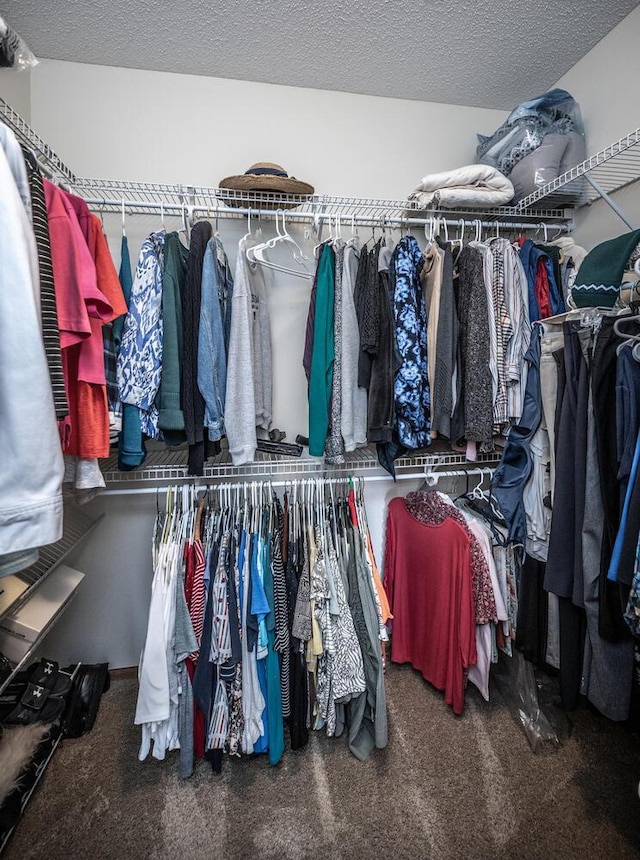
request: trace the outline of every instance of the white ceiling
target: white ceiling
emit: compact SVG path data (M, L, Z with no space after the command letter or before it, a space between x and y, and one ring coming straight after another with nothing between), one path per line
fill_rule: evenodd
M609 0L605 3L582 0L513 3L505 0L325 0L315 3L292 0L171 0L63 0L4 0L1 11L38 57L116 66L185 73L456 104L506 109L549 88L637 5L636 0Z

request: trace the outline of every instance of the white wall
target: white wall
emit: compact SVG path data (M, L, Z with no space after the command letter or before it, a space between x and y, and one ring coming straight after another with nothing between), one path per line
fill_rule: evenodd
M632 12L561 78L555 84L569 91L580 104L585 127L588 155L593 154L623 137L640 126L640 103L638 98L640 75L640 52L637 47L640 36L640 5ZM574 234L577 242L590 249L601 241L619 235L628 229L602 200L578 212ZM640 183L635 183L613 196L635 226L640 227Z
M474 160L475 132L491 133L502 121L504 112L218 79L45 61L31 73L31 124L78 175L118 179L214 185L224 176L244 171L253 161L270 160L282 164L291 174L311 182L319 193L402 199L425 173L456 167ZM44 645L45 652L58 660L108 661L115 667L137 664L145 633L151 581L151 533L156 501L155 496L109 497L92 502L90 511L107 513L93 537L67 561L87 574L78 595ZM290 440L307 431L306 384L301 363L309 290L308 282L280 276L272 280L269 295L274 357L274 425L286 430ZM389 481L367 485L366 493L374 545L380 562L387 500L412 488L413 483ZM127 233L134 264L143 237L160 226L156 217L127 216ZM239 237L246 229L246 222L220 221L220 230L232 262ZM120 258L120 219L105 215L104 222L116 264ZM166 217L167 228L180 227L179 219ZM304 246L312 254L313 240ZM305 244L301 230L294 234Z
M0 71L0 96L12 106L20 115L25 121L30 122L31 114L31 72L27 70L19 72L11 69L3 68Z
M403 198L426 172L451 168L473 161L476 132L491 132L501 122L504 112L204 77L86 65L46 60L32 71L32 124L78 175L121 179L176 182L215 186L222 177L243 172L255 161L276 161L296 177L312 183L319 193Z

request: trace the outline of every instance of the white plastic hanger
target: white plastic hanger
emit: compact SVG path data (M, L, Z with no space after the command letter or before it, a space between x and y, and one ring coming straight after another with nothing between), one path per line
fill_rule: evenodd
M126 238L125 216L125 201L123 197L121 204L122 229L122 236Z
M182 228L178 232L184 235L184 238L186 247L190 247L190 230L193 225L187 211L185 204L183 202L181 211L182 221Z
M249 206L247 217L247 233L241 238L240 243L242 247L246 250L248 250L247 247L248 242L252 241L254 237L251 228L251 209Z
M312 277L312 264L310 259L305 255L300 247L287 231L284 210L276 210L276 226L277 236L265 243L261 243L253 247L248 254L249 259L267 268L307 279ZM284 244L291 250L294 258L301 268L296 269L272 262L265 255L266 250L275 248L279 244ZM282 230L280 229L279 214L280 211L282 216Z

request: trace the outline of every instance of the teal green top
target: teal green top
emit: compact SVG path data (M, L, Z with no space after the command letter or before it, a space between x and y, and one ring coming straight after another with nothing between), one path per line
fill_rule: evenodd
M335 255L333 249L326 243L322 248L318 270L315 315L309 384L309 452L311 456L323 456L329 427L330 406L335 355L334 348L334 291Z

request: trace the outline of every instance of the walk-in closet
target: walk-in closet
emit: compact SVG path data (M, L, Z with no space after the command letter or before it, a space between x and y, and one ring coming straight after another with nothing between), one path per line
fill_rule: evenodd
M640 111L636 104L640 7L636 2L540 4L508 12L500 2L309 5L71 3L6 2L0 9L0 851L4 858L342 858L640 858Z

